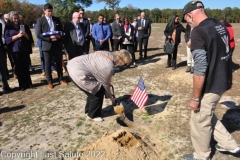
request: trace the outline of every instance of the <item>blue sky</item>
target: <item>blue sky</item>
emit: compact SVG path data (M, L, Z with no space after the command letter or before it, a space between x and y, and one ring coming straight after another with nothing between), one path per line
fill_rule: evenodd
M162 9L166 8L177 9L182 9L186 3L190 1L191 0L121 0L119 7L125 7L129 4L130 4L134 7L136 7L142 9L152 9L157 8ZM202 0L206 8L215 9L223 9L226 7L236 7L240 8L240 1L238 0ZM95 2L97 1L93 0L93 4L89 7L84 9L89 10L96 11L104 8L105 4L106 3L97 3ZM44 0L26 0L29 2L35 4L44 4L47 2Z

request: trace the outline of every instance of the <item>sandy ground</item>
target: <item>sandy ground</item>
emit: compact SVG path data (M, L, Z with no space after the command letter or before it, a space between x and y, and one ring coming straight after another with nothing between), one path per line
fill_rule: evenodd
M36 89L30 89L23 91L18 91L8 94L4 94L0 96L0 143L1 155L0 160L11 159L10 155L19 156L20 152L25 158L29 156L33 159L98 159L109 160L113 159L122 160L175 160L182 159L183 154L193 152L193 148L191 143L189 122L190 112L188 104L192 94L192 75L185 72L186 68L186 47L183 39L179 47L178 56L178 68L174 71L170 68L165 68L166 64L167 56L163 51L164 37L163 31L166 24L152 24L152 34L149 41L149 59L138 61L139 66L136 68L123 68L115 74L112 80L115 90L115 94L119 101L123 102L125 118L119 115L115 114L114 109L109 99L104 101L102 113L104 120L103 122L92 122L87 120L84 114L84 109L86 96L69 80L66 73L64 74L67 81L70 82L68 86L59 86L55 74L54 86L54 90L47 89L45 77L41 77L40 60L37 46L34 48L34 52L31 56L32 61L35 71L31 71L31 78ZM240 60L240 24L234 24L236 46L233 58L234 63L233 78L233 86L231 90L227 91L221 99L216 110L216 114L239 144L240 142L240 93L240 84L239 80L240 76L239 66ZM141 76L143 77L149 97L148 102L144 109L138 109L134 103L129 98ZM239 159L240 155L232 155L220 153L213 148L212 154L213 160L234 160ZM16 79L10 78L9 83L12 88L18 87L18 83ZM138 51L135 56L138 58ZM212 143L214 147L214 140Z

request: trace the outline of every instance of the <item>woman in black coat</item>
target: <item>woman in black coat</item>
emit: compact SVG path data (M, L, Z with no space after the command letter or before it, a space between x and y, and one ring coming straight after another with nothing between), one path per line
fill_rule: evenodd
M137 66L136 63L135 55L134 50L133 40L134 32L134 28L131 24L128 17L124 17L123 20L123 25L121 25L121 28L120 28L123 41L123 49L125 49L127 50L128 47L128 51L131 53L132 59L132 63L135 67Z
M173 54L168 54L167 66L165 67L172 67L173 71L174 70L177 68L176 61L177 56L178 46L181 41L181 32L184 32L185 34L185 28L179 23L180 19L178 16L179 15L174 15L171 20L167 25L165 30L164 31L165 37L166 35L166 40L168 40L175 43L174 50Z

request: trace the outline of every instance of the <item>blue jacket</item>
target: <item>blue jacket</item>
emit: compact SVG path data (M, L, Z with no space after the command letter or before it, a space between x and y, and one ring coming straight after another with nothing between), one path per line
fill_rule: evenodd
M34 27L35 35L37 38L37 46L40 47L41 47L42 43L41 39L37 37L37 24L35 24L35 29Z

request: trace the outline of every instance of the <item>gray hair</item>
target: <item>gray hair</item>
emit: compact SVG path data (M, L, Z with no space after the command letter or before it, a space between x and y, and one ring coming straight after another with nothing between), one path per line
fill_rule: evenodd
M126 49L122 49L118 51L114 51L113 54L115 58L119 61L123 62L123 64L130 64L131 60L131 56L129 52L130 51L124 50Z
M9 12L9 20L12 22L13 15L14 16L16 15L19 16L18 12L14 11L10 11L12 12Z

